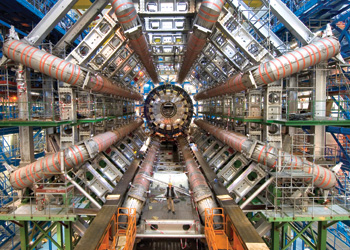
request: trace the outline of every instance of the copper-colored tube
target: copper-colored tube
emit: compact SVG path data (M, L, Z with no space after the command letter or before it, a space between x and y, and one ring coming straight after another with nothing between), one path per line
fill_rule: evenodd
M65 169L69 170L75 166L79 166L84 162L91 159L91 155L94 155L105 150L110 146L120 140L143 124L142 118L137 120L129 124L109 132L103 133L93 137L85 141L81 144L72 146L55 154L47 156L26 166L20 168L11 173L10 178L10 183L14 189L21 189L32 186L36 182L40 181L44 178L49 178L54 175L61 174L61 164L64 164Z
M241 152L245 155L250 155L251 147L255 147L254 148L251 154L251 160L266 165L271 168L274 168L278 162L278 149L267 145L268 144L261 143L254 145L254 141L241 134L216 127L203 120L195 120L194 122L197 126L216 137L218 139L231 147L236 151ZM312 163L292 154L282 151L280 153L282 166L286 166L288 168L298 169L313 176L304 180L307 182L313 182L314 186L324 189L329 189L334 187L337 182L335 173L325 167Z
M198 12L196 22L194 25L195 26L203 27L203 29L194 28L193 33L191 33L188 40L187 47L178 77L177 82L182 83L185 79L188 73L196 59L200 53L203 49L207 42L206 40L210 33L203 30L210 31L213 27L218 19L225 1L219 0L210 0L208 1L203 1Z
M306 68L327 60L337 55L340 51L340 45L339 41L331 37L320 39L320 40L274 59L268 62L260 64L258 67L251 72L253 78L255 83L250 79L250 72L243 73L239 73L231 77L224 83L215 87L202 91L195 95L194 97L197 101L218 96L240 92L251 88L255 88L255 84L259 86L265 85L273 82L301 71Z
M187 140L183 137L179 137L177 140L178 144L183 156L185 163L187 169L189 182L190 184L190 188L193 193L193 198L197 205L199 213L204 222L205 218L205 208L214 208L218 207L217 202L213 199L213 195L208 185L204 176L200 170L196 162L193 157L191 149Z
M18 63L20 63L28 67L38 71L46 75L59 80L76 87L83 87L98 93L105 93L136 100L143 100L142 95L132 90L124 88L120 85L118 85L107 78L99 74L93 74L91 71L88 76L88 71L70 62L64 60L42 50L17 40L9 40L4 43L3 50L4 55Z

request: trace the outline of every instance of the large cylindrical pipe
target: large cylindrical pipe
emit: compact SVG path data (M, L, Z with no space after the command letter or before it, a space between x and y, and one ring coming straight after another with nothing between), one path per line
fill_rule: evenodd
M187 170L190 187L193 193L194 199L197 205L199 213L203 221L205 221L205 208L217 208L218 206L216 202L213 198L213 195L208 185L206 180L193 157L191 149L187 140L183 137L178 137L178 144L183 156Z
M136 129L143 124L142 119L137 119L136 121L112 131L100 134L89 139L78 145L74 145L64 150L48 156L19 169L11 173L10 178L10 183L14 189L21 189L32 186L36 182L40 181L44 178L49 178L54 175L62 173L61 168L62 163L67 171L76 166L78 166L91 158L91 156L103 151Z
M146 193L149 189L150 181L144 177L144 175L151 176L153 172L153 165L157 157L157 155L160 145L159 138L152 138L152 140L147 151L147 154L141 165L141 166L135 177L133 181L132 186L129 191L122 207L131 208L136 208L136 221L139 217L146 199Z
M314 186L324 189L329 189L334 187L337 182L335 173L325 167L312 163L292 154L283 151L279 153L277 149L262 142L254 145L254 141L241 134L216 127L203 120L195 120L196 125L214 136L221 141L233 148L233 149L246 155L250 155L251 151L251 147L255 146L251 156L251 160L266 165L271 168L274 168L278 162L278 156L281 155L281 165L291 169L291 168L301 170L304 172L313 176L313 178L308 178L304 180L309 183L313 182Z
M325 61L337 55L340 51L340 45L339 41L331 37L323 38L315 42L267 62L261 64L251 72L257 86L268 84L301 71L306 68L313 66L323 61ZM250 72L239 73L231 77L223 84L198 93L194 97L196 101L227 94L231 94L246 90L255 87L250 78Z
M136 30L132 30L131 32L125 32L125 34L129 39L129 45L135 52L139 57L142 63L146 69L149 75L154 83L158 83L158 75L151 56L146 38L141 29ZM116 15L119 22L125 31L127 31L139 25L138 20L139 20L137 12L134 5L132 1L126 0L110 0L113 9Z
M158 83L158 76L155 67L153 63L152 57L149 51L148 44L145 35L140 31L139 30L139 35L135 34L133 36L129 36L129 45L135 52L139 57L142 63L146 69L149 75L154 83Z
M210 33L198 28L194 28L193 32L189 37L187 47L178 77L177 82L182 83L185 79L189 71L197 57L203 49L206 44L206 40ZM196 22L194 23L194 27L199 26L205 28L208 32L212 29L218 19L225 1L221 0L210 0L208 1L203 1L198 12Z
M87 70L83 69L79 66L59 58L38 48L29 45L23 42L16 40L7 40L3 46L3 53L9 58L28 67L38 71L46 75L74 86L86 88L98 93L105 93L136 100L141 100L144 98L139 93L123 87L114 83L102 75L90 73L89 76ZM90 77L87 80L86 77Z

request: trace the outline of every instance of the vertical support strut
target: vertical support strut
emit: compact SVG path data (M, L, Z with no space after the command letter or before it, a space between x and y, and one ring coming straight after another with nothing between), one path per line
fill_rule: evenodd
M62 246L63 246L64 242L63 233L62 225L61 223L57 223L56 231L57 235L57 243Z
M27 250L27 248L29 244L28 235L29 235L28 230L28 221L20 221L20 222L23 226L24 227L20 227L20 232L21 250Z
M69 221L65 222L65 224L68 225L64 227L64 231L65 245L65 249L68 250L73 250L73 246L72 237L73 237L72 222L70 221Z
M31 111L32 107L31 102L31 82L29 78L30 73L26 67L19 63L16 73L17 88L18 108L19 109L18 118L22 120L31 120ZM19 126L20 145L21 161L21 167L34 161L34 152L33 131L33 127L29 126Z
M327 231L326 224L327 226L327 221L319 221L318 224L318 229L317 246L317 250L326 250L327 246Z
M271 233L271 250L279 250L280 248L280 237L279 224L278 222L272 222Z

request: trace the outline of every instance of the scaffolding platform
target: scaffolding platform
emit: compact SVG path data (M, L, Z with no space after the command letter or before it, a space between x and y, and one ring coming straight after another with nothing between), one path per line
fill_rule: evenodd
M291 207L287 208L283 208L283 211L275 211L262 210L260 211L266 218L269 222L282 222L305 221L329 221L327 220L335 221L339 220L340 221L346 220L350 220L350 210L346 209L339 205L332 205L328 206L327 205L323 206L307 206L308 210L301 213L296 213L295 209Z

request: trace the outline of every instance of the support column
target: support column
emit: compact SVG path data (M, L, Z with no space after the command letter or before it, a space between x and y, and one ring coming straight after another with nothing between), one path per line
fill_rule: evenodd
M19 64L17 69L16 76L17 88L18 110L18 119L25 121L30 120L32 106L31 105L31 86L28 80L30 76L30 72L27 68L20 64ZM20 126L19 129L20 145L21 161L20 165L24 166L34 161L34 152L33 131L33 127L27 126Z
M77 122L77 110L76 95L76 91L72 88L64 85L59 87L60 114L62 121L68 121ZM77 126L61 125L60 130L60 148L63 149L67 148L72 145L76 144L78 140L78 133Z
M283 87L282 80L278 80L273 83L269 84L266 89L265 95L264 110L265 108L264 117L264 121L266 122L269 120L280 120L282 117L282 93ZM277 148L281 148L282 144L282 130L281 132L282 126L279 124L273 123L268 126L266 125L263 126L264 130L263 136L263 140L266 140L269 144L269 145Z
M315 104L313 105L314 109L314 119L321 120L325 119L326 115L326 84L327 72L325 69L324 64L321 64L314 67L314 74L312 78L314 82L313 83L315 88L313 101L314 100ZM314 148L315 159L323 158L324 154L325 146L325 126L321 125L318 125L311 129L314 134L314 140L315 150Z
M289 228L287 223L285 223L282 227L282 232L281 247L284 248L288 243L288 237L287 239L288 233L288 228Z
M65 226L64 231L65 246L65 250L73 250L73 245L72 238L73 234L72 227L72 222L70 221L66 221L68 222L63 222L68 226Z
M326 250L327 242L327 231L326 224L327 226L327 221L319 221L318 224L318 237L316 247L317 250Z
M280 248L280 241L279 226L278 228L279 223L277 222L272 222L271 233L271 250L279 250Z
M289 114L297 113L298 109L298 92L296 88L297 88L298 84L298 80L297 75L291 75L289 79L288 101L287 106L287 116L291 115ZM289 135L292 137L295 133L295 127L288 127L289 131ZM289 118L290 117L287 117L287 121Z
M53 94L54 88L54 84L56 80L47 76L43 75L42 87L43 95L44 115L43 119L44 118L46 120L50 120L54 121L55 115L55 109L54 111L55 106Z
M64 244L63 237L63 231L61 223L58 223L57 226L56 230L57 232L56 231L57 235L57 243L61 246L65 245Z
M21 250L27 250L28 244L29 246L28 235L28 221L20 221L22 222L18 222L24 226L22 227L20 227L20 240Z

